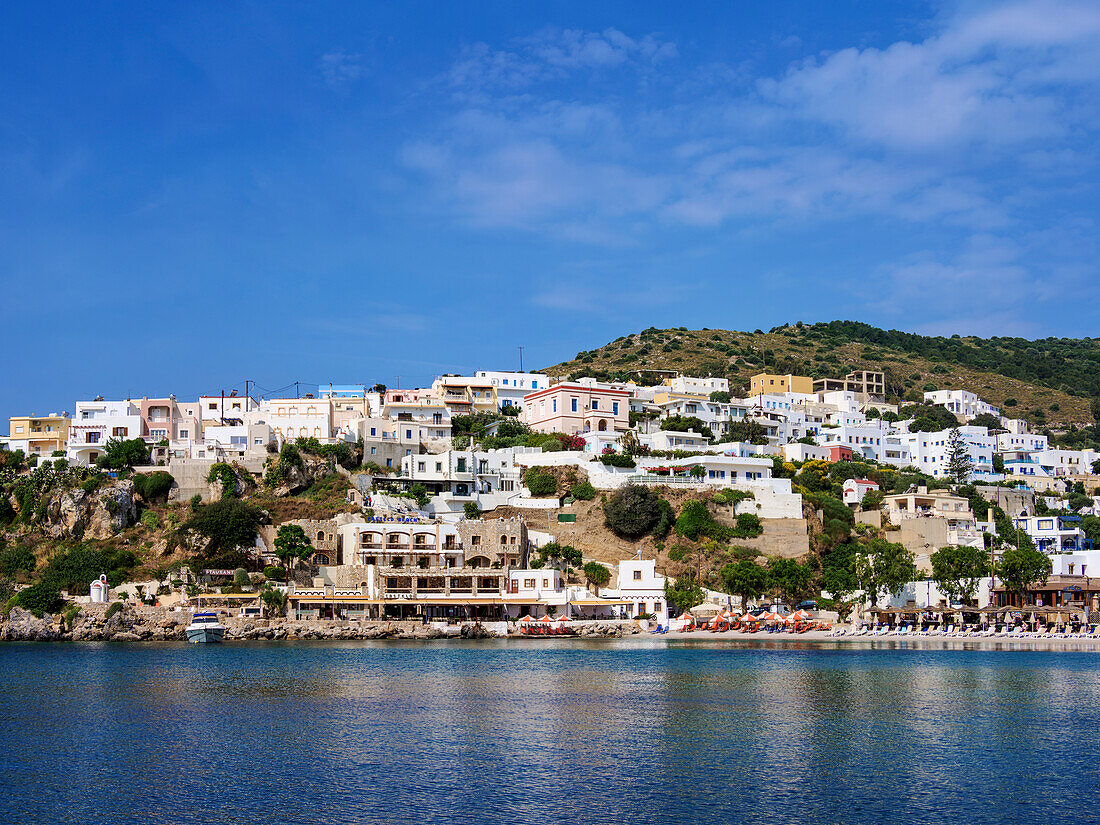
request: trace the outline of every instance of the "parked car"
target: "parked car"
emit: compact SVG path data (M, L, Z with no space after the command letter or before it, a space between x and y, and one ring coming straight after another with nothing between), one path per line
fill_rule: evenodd
M797 609L802 610L812 611L816 611L818 608L816 600L810 600L803 601L797 605Z

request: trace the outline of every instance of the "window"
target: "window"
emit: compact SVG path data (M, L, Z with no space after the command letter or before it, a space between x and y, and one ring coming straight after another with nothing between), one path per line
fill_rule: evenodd
M112 431L112 436L126 436L128 433L128 429L125 427L114 427Z
M591 398L591 410L599 410L599 399L595 398Z
M376 428L372 427L371 429L370 427L370 434L372 437L376 436Z
M577 412L578 408L578 398L571 398L571 412Z
M437 473L441 473L442 471L442 462L436 462L435 467L435 469Z
M393 460L389 458L387 459L386 460L386 465L389 469L393 467Z
M466 472L466 461L465 457L461 457L457 459L457 472Z
M155 429L150 431L150 437L154 439L161 440L167 438L167 431L163 429Z
M481 542L481 535L474 535L471 539L472 546L480 546Z
M410 429L406 429L406 439L411 439L412 437L412 430Z
M538 389L538 382L533 380L531 385L532 389Z
M544 588L548 588L549 586L549 580L545 578L542 581L542 587Z
M21 425L16 427L16 432L21 434L22 432L23 434L24 429Z
M418 472L425 472L426 470L426 466L425 462L418 462Z
M230 444L233 445L245 446L247 443L247 436L230 436Z
M210 402L208 405L208 409L211 410L216 410L217 408L217 403L215 402Z
M1053 519L1041 519L1038 521L1037 530L1054 530L1054 524Z
M552 404L552 410L555 414L557 411L557 399L553 399Z
M612 407L613 414L617 416L619 413L619 402L613 402Z
M179 432L179 437L182 439L187 439L189 436L189 430L185 429L181 429Z
M371 455L373 455L377 454L377 447L372 446L371 449Z
M536 585L536 579L524 579L523 585L525 589L534 589Z
M641 580L642 576L642 574L640 570L637 570L633 571L633 579L636 581Z
M100 438L100 434L97 430L96 432L88 432L86 435L86 443L99 443Z

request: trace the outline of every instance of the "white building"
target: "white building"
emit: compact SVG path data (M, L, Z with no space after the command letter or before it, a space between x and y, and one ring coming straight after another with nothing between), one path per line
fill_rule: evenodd
M70 425L66 456L72 464L90 465L103 454L106 443L112 439L128 440L142 437L144 424L139 406L131 401L110 401L97 400L76 403L75 412Z
M672 391L678 393L703 395L708 397L712 392L729 392L729 379L710 377L704 378L681 375L669 380L668 385Z
M976 394L963 390L938 390L924 393L924 401L928 403L943 406L953 413L967 421L980 414L989 414L1000 418L1000 410L980 399Z
M948 466L952 430L944 430L936 433L922 432L900 434L901 442L908 444L913 466L932 477L950 477ZM993 471L993 456L996 451L996 437L989 435L986 427L960 426L958 430L973 464L969 481L988 482L1000 480L1003 476Z
M260 409L260 404L252 398L245 396L240 396L234 391L229 395L216 395L200 396L197 405L203 423L243 423L246 414Z
M1014 526L1028 535L1040 551L1050 554L1069 552L1078 552L1092 549L1084 531L1081 527L1081 520L1079 516L1071 515L1052 515L1042 516L1020 516L1013 519ZM1000 537L1010 546L1013 542L1013 537L1009 535Z
M878 483L865 479L847 479L843 486L843 502L849 505L860 504L868 492L880 490Z
M495 389L497 402L501 408L511 405L521 407L524 396L532 392L548 387L551 381L546 374L505 371L477 371L475 377L480 381L486 381Z
M262 401L256 423L265 423L270 427L280 442L293 441L298 438L315 438L323 444L333 442L331 404L329 399L305 397L292 399L268 399Z
M618 575L617 588L601 588L600 597L624 601L628 617L633 619L646 614L663 626L667 626L669 617L665 593L666 577L655 573L655 560L634 559L621 561L618 566Z

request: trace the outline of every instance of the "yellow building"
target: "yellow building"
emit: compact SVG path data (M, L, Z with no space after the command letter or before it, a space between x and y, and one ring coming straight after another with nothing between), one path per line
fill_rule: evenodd
M62 415L50 415L41 417L23 416L9 418L9 446L11 450L22 450L28 455L50 456L53 452L65 449L67 443L70 423L70 417Z
M813 378L807 376L785 375L778 375L766 373L761 373L751 377L750 391L751 395L792 392L796 393L813 394Z

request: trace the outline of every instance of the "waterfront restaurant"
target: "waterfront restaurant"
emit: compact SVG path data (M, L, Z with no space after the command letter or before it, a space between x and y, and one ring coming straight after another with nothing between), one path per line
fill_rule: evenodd
M994 604L998 607L1024 607L1031 606L1050 607L1092 612L1100 609L1100 578L1089 577L1080 575L1051 575L1045 583L1037 583L1028 587L1025 593L1024 605L1020 600L1020 594L1014 590L1006 590L1003 585L994 588Z

